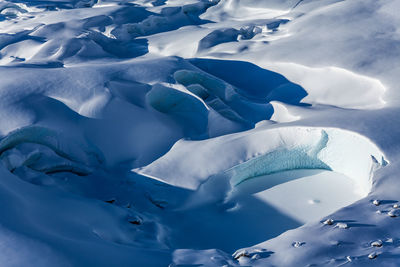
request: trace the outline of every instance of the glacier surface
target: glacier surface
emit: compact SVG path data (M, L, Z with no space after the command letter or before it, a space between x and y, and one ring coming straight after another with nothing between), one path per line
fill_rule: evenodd
M2 0L0 4L0 209L0 266L359 266L396 266L400 265L399 198L399 115L400 99L399 2L366 0L147 0Z

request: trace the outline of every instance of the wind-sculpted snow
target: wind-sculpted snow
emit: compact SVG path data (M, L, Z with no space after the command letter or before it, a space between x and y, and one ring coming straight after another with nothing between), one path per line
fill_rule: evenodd
M304 101L303 100L308 94L308 87L304 88L297 84L290 81L280 74L247 62L239 61L220 60L210 59L191 59L190 62L197 67L210 74L234 86L239 93L256 102L268 101L268 102L276 100L297 105ZM213 88L219 88L216 85L210 86Z
M58 173L69 173L81 176L86 176L93 173L94 169L104 164L104 158L100 151L93 146L83 143L78 143L77 140L68 140L69 138L53 130L44 127L34 126L29 126L13 131L0 141L0 157L4 165L7 169L21 178L36 184L44 184L48 183L48 177L38 175L41 173L47 175Z
M399 46L398 30L400 5L396 1L352 0L169 0L5 0L0 3L0 207L1 266L201 266L324 266L352 264L359 266L398 266L400 238L398 231L399 161Z
M176 81L188 87L188 90L193 90L193 86L196 86L198 95L200 97L204 100L206 104L223 116L228 119L242 123L254 123L271 116L272 110L269 104L256 103L242 96L230 85L205 73L198 72L187 70L181 70L174 73L174 77Z
M225 137L221 137L205 141L183 141L176 143L170 152L153 163L139 170L141 174L148 175L173 185L195 190L207 183L222 183L219 179L228 180L232 188L248 179L284 171L299 169L321 169L330 170L344 174L355 182L360 193L365 196L370 190L372 183L372 173L380 166L385 166L387 163L382 153L374 144L364 137L354 133L338 129L329 128L325 129L314 128L286 127L267 130L256 129L249 132L235 134ZM189 166L188 162L197 162L196 166ZM229 157L221 156L226 153L230 153Z
M209 49L209 48L222 43L229 42L237 41L237 39L239 35L239 31L235 29L231 28L232 29L227 29L215 30L200 40L199 45L199 51Z
M47 147L36 145L20 144L14 148L6 151L1 154L1 158L7 169L14 173L20 172L22 168L26 167L32 170L47 174L51 174L59 172L68 172L83 176L92 173L92 169L84 164L75 162L65 158L61 157Z
M93 147L83 144L76 143L76 140L67 142L67 137L64 137L55 131L44 127L36 126L29 126L13 131L0 141L0 154L22 143L33 143L43 145L53 150L56 154L76 162L82 162L89 165L100 164L104 164L104 159L100 151L97 150Z
M136 257L137 249L129 249L130 246L143 245L148 248L165 248L163 237L164 228L146 215L141 213L133 207L123 208L102 202L111 200L100 191L112 191L117 190L111 186L112 174L105 174L105 162L101 153L96 147L76 136L67 136L54 130L40 126L27 126L10 133L0 141L0 171L2 179L0 187L2 201L6 200L11 204L4 210L13 218L17 218L25 223L19 223L12 220L5 219L0 230L2 234L7 233L6 228L21 233L22 243L31 239L44 244L47 255L45 260L34 260L40 264L53 265L46 261L55 262L60 266L79 265L93 263L98 266L112 262L122 265ZM101 260L91 260L93 247L97 251L102 250L106 251L115 250L117 254L122 253L119 260L106 257ZM77 251L71 251L73 259L66 260L56 251L64 247L76 247ZM35 245L28 250L24 247L20 252L25 257L31 254L27 252L31 250L38 252L44 248ZM117 244L126 246L124 253L111 244ZM21 208L28 212L18 212L17 205ZM154 262L158 264L159 258L155 258ZM25 262L26 258L22 258L20 262ZM12 249L19 245L14 243ZM23 180L15 179L16 175ZM47 203L45 209L42 203ZM145 264L150 263L146 258ZM150 251L142 250L146 254ZM55 215L61 210L61 214ZM74 244L80 244L77 248Z
M384 96L386 89L384 85L379 80L352 72L342 68L334 67L330 67L312 68L291 63L287 64L283 63L279 63L274 67L269 68L279 71L284 64L287 72L285 76L293 82L301 85L306 88L307 93L302 99L302 103L331 105L343 108L362 109L378 109L384 106L386 102ZM280 95L287 95L286 91Z
M198 132L202 133L207 129L208 119L208 111L206 106L200 101L193 96L184 92L182 92L176 89L167 87L160 84L155 84L148 94L146 95L148 103L154 108L159 111L163 113L170 114L179 118L183 119L185 125L193 125L189 127L194 129L198 128Z
M108 7L110 12L106 14L93 10L92 17L84 8L91 7L97 4L102 5L94 0L76 1L21 1L27 5L27 9L39 10L44 9L47 17L43 20L49 19L50 23L43 23L36 21L29 26L30 30L21 30L11 34L2 33L0 40L0 50L2 54L0 65L18 62L24 64L36 64L40 61L43 66L43 61L70 61L95 60L101 58L134 58L148 53L148 43L146 39L137 37L147 36L161 32L174 30L187 25L196 25L208 22L198 17L210 7L218 3L215 1L201 1L177 7L166 7L161 10L160 14L147 11L143 6L127 4L123 7ZM69 20L70 8L80 8L76 10L83 16L73 20ZM60 9L61 18L55 18L53 13L48 11ZM13 8L14 4L4 5L3 11L8 5ZM20 19L17 15L15 19Z

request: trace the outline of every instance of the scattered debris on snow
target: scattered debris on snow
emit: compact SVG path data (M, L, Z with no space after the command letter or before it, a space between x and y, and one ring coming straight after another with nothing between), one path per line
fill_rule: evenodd
M381 203L379 200L375 199L375 201L374 199L372 203L376 206L379 206Z
M323 223L323 224L328 225L332 225L334 222L334 220L329 218L330 219L325 220Z
M378 254L375 252L373 252L369 254L368 257L369 259L373 259L377 258Z
M238 251L236 252L232 255L234 259L238 260L239 259L242 257L244 257L249 258L250 256L250 255L247 250L240 250L242 251Z
M305 243L305 242L296 241L292 243L292 246L296 248L298 248L306 244Z
M395 218L396 217L400 216L400 209L392 209L388 212L388 216Z
M382 247L383 243L381 240L378 240L371 243L372 248L373 247Z

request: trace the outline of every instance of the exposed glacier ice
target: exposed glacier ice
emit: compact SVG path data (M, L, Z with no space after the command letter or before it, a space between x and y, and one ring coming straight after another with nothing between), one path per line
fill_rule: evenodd
M340 265L349 263L362 266L370 264L397 266L399 238L396 226L398 222L399 92L398 2L366 0L306 0L137 0L131 1L109 0L4 0L0 4L0 195L2 215L0 221L1 251L0 266L25 266L33 263L42 266L165 266L169 265L246 266ZM324 225L328 218L336 224L348 226L346 230ZM370 247L375 240L384 240L381 247ZM372 250L379 250L378 257L367 259Z
M207 127L208 121L208 110L204 103L198 99L194 96L170 87L165 86L161 84L157 84L152 87L152 89L146 94L146 98L149 104L155 109L163 113L169 114L175 116L179 118L184 119L184 124L189 125L200 133L204 132Z
M253 130L244 134L240 133L232 135L228 138L218 138L206 141L191 141L179 142L165 155L151 164L137 171L142 174L151 176L170 184L195 190L203 184L212 183L219 179L228 179L232 187L236 186L245 180L258 176L296 169L320 169L331 170L345 175L354 181L361 195L365 195L370 191L373 181L372 174L376 169L387 164L383 154L376 145L366 138L358 134L345 130L330 128L283 127L266 130ZM187 165L186 162L197 162L196 166ZM175 178L184 176L184 180ZM229 157L222 155L229 152ZM185 155L183 159L180 155Z
M81 162L88 165L99 165L104 163L104 157L100 151L93 146L86 144L80 144L75 141L70 140L58 132L45 127L37 126L28 126L16 130L10 133L0 141L0 154L21 144L26 143L32 143L45 146L49 148L61 157L77 162Z

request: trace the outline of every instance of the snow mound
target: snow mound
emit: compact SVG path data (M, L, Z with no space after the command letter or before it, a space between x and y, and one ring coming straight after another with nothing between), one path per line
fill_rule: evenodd
M177 82L185 86L192 92L204 100L207 105L224 117L230 120L248 125L253 125L254 123L267 118L271 116L272 111L271 106L267 103L258 103L254 102L242 95L230 84L209 74L200 71L184 70L180 70L174 73L174 77Z
M84 142L80 142L76 139L72 140L54 130L39 126L30 126L18 129L10 133L0 141L0 157L1 161L8 170L22 179L35 184L48 184L53 182L51 177L46 176L58 173L68 173L80 176L86 176L92 173L97 166L97 168L105 163L102 153L95 147Z
M39 144L47 147L54 151L58 155L72 161L84 163L88 165L100 164L104 163L104 157L99 150L92 146L86 144L78 143L74 139L74 141L51 129L39 126L28 126L16 130L10 133L0 141L0 154L20 144L27 143Z
M336 67L324 67L314 68L292 63L277 63L273 66L269 66L269 68L284 74L286 78L293 82L301 85L307 91L307 95L302 100L303 103L329 105L345 108L358 109L375 109L382 108L386 102L383 97L386 90L385 86L379 80L363 75L358 74L342 68Z
M233 134L228 136L211 139L204 141L178 141L167 154L149 165L136 171L175 186L196 190L202 185L218 183L229 181L229 188L233 188L245 180L260 176L284 171L300 169L318 169L331 170L345 175L354 181L359 192L364 195L370 191L372 184L372 173L376 169L387 164L383 154L376 145L366 138L358 134L345 130L330 128L285 127L266 130L254 130L244 133Z
M208 110L206 106L194 96L176 89L159 84L156 84L146 96L148 102L152 107L160 112L173 115L184 120L185 125L191 125L194 129L198 128L198 132L203 132L206 130L208 122Z

